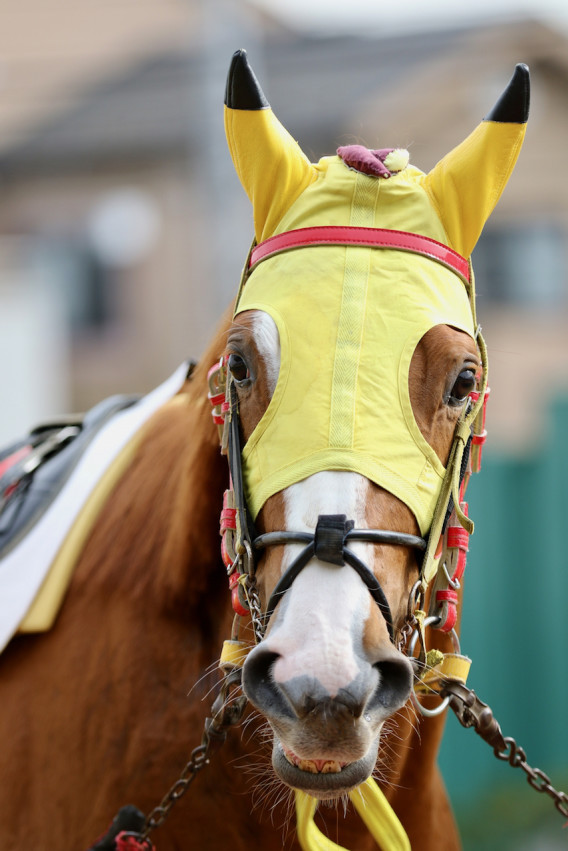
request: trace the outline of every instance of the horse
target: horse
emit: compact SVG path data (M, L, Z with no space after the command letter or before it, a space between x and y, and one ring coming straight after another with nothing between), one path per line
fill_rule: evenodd
M421 717L409 702L415 681L453 647L461 591L441 580L440 540L449 524L471 530L462 495L479 441L487 378L485 349L475 315L470 253L516 162L528 117L528 68L520 64L498 103L472 134L426 175L409 164L407 151L346 146L314 166L275 117L243 50L231 62L225 100L226 135L238 175L253 203L255 237L234 307L225 315L201 362L140 429L130 460L109 490L80 550L56 622L44 635L16 633L0 657L0 715L1 759L0 841L5 850L150 847L147 835L132 846L101 838L120 806L131 802L147 814L161 801L200 739L224 641L226 683L241 685L251 708L240 734L232 730L219 752L208 756L183 801L171 809L152 837L160 849L335 848L411 847L420 851L459 849L459 838L436 761L445 716ZM403 838L397 846L370 833L356 798L372 779ZM294 810L303 802L317 819L303 835L294 829ZM423 647L415 659L406 642L411 632ZM432 708L440 701L432 689L421 701ZM231 690L227 706L243 707Z

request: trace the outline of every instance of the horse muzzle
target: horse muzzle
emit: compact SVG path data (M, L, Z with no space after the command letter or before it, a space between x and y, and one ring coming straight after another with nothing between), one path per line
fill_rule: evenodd
M276 775L289 786L303 790L318 798L335 797L360 784L372 773L377 757L379 737L384 721L404 705L410 694L413 674L410 661L391 645L385 645L373 664L361 657L357 657L358 674L332 695L316 676L299 673L283 681L278 674L278 663L283 661L281 655L270 650L270 636L249 653L243 669L243 688L249 700L268 720L274 733L272 761Z

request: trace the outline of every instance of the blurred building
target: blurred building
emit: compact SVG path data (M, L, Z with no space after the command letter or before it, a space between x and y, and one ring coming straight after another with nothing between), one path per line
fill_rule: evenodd
M519 20L463 29L371 39L312 38L289 31L244 4L224 3L226 15L218 17L218 4L188 4L180 14L180 4L163 4L165 24L152 4L123 51L119 25L106 60L82 58L74 86L46 86L63 94L17 121L4 115L7 136L0 144L0 297L18 282L37 275L65 318L61 346L68 354L67 403L81 410L114 391L144 391L164 378L184 356L199 356L220 315L233 297L252 231L252 216L226 152L222 123L223 82L233 49L245 45L277 115L314 160L348 141L362 141L373 147L408 146L413 163L426 170L473 129L501 92L518 60L532 66L533 106L525 146L516 171L474 255L479 289L479 313L490 346L492 395L490 419L493 445L523 446L539 431L539 413L549 393L566 383L568 354L564 341L568 329L566 251L568 227L568 200L560 188L568 115L566 108L567 40L536 20ZM19 348L26 350L33 326L23 330ZM152 43L153 27L161 36Z

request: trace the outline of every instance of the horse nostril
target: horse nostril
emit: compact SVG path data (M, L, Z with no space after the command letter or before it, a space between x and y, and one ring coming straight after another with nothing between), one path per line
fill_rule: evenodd
M413 682L413 670L409 660L402 656L398 659L390 659L377 662L374 666L379 675L379 681L374 693L366 708L370 709L382 707L390 713L395 711L403 706L409 698Z
M250 652L243 668L242 682L244 692L250 701L264 714L272 718L312 721L320 719L333 723L342 723L356 720L368 712L377 711L381 716L393 713L404 705L410 694L413 677L411 664L405 657L395 652L369 666L345 688L340 688L333 697L322 683L312 675L300 674L287 678L285 682L276 681L273 668L282 655L260 645Z
M273 677L272 669L280 654L274 652L259 646L250 652L243 667L242 682L243 690L248 699L259 709L267 715L294 718L295 714L285 696Z

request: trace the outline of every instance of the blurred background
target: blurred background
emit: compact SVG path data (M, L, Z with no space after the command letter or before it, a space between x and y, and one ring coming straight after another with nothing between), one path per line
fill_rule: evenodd
M568 8L564 0L403 3L262 0L0 0L0 446L47 416L85 409L114 392L146 392L167 377L185 357L199 357L220 316L233 297L252 233L252 215L226 152L222 116L225 76L233 50L245 46L274 110L313 160L355 140L373 147L407 146L414 164L426 170L473 129L499 96L518 61L528 62L532 73L532 109L525 145L517 169L474 254L479 293L478 310L490 351L489 439L481 475L470 486L470 512L477 523L467 570L462 647L474 660L469 684L493 707L506 735L514 736L560 788L568 788L567 560L565 539L568 465L568 173ZM521 773L494 759L489 747L450 716L440 761L468 849L565 849L567 833L550 800L531 791Z

